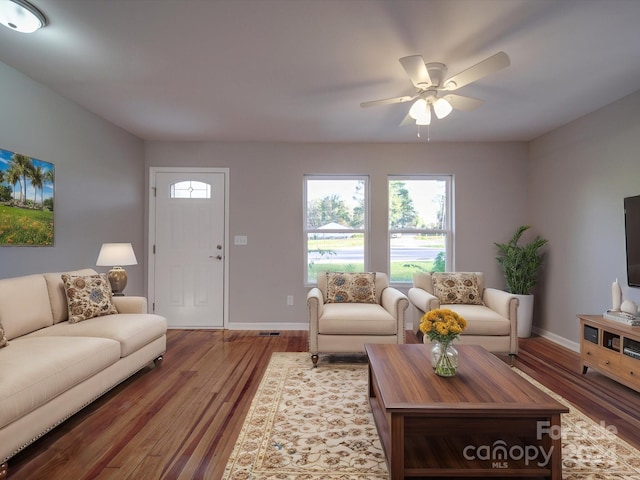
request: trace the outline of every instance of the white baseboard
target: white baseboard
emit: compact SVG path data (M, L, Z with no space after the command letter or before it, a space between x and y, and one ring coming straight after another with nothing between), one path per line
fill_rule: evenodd
M272 331L281 330L283 331L292 330L309 331L309 323L229 323L226 328L230 330L256 330L265 331L267 330ZM412 322L406 322L405 327L406 330L412 330L413 326Z
M246 323L231 323L227 325L226 329L231 330L244 330L267 331L308 331L310 325L306 322L302 323ZM533 327L532 332L553 342L563 346L571 350L580 353L580 348L579 343L574 342L553 333L537 327ZM405 329L409 330L413 330L413 324L407 321ZM197 328L202 330L202 327Z
M580 353L580 344L545 330L538 327L533 327L532 332L551 341L567 348L571 350Z
M301 330L308 331L309 327L308 322L302 323L239 323L229 323L226 328L230 330L247 330L270 331L275 331L282 330L280 331L293 330Z

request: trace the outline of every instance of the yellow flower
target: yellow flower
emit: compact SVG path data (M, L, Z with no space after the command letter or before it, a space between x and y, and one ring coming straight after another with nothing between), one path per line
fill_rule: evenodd
M449 309L437 309L428 312L423 315L420 325L420 331L429 336L430 340L446 341L450 341L457 337L467 327L467 322L457 313Z

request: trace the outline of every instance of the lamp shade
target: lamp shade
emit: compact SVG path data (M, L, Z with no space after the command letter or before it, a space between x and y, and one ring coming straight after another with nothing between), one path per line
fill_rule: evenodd
M0 2L0 23L16 31L24 33L32 33L40 28L44 27L47 23L46 17L34 6L25 0L4 0Z
M97 266L112 266L133 265L137 265L137 260L131 243L104 243L101 248L96 263Z
M452 112L453 108L451 104L444 98L439 98L434 102L433 106L435 114L439 120L448 116Z
M418 119L419 118L424 117L429 110L427 102L424 98L419 98L411 107L409 111L409 115L414 119Z
M426 111L419 114L416 118L416 124L419 125L430 125L431 121L431 112L430 107L431 106L427 105L427 109Z

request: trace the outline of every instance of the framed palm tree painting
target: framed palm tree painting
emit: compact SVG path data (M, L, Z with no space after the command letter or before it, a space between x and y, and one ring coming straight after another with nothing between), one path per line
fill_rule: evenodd
M53 246L54 240L54 164L17 153L0 149L0 246Z

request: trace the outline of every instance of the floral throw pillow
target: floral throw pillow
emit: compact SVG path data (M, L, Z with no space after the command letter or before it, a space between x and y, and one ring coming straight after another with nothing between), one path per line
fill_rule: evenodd
M110 284L105 274L101 274L82 276L62 274L62 278L68 303L69 317L69 323L75 323L92 318L104 315L115 314L117 311L112 301L112 294Z
M477 275L474 273L431 273L434 294L439 300L441 304L461 304L484 305L479 291Z
M327 272L327 303L377 303L375 291L375 272L363 273L349 273Z
M9 342L8 343L5 332L1 324L0 325L0 348L7 346Z

